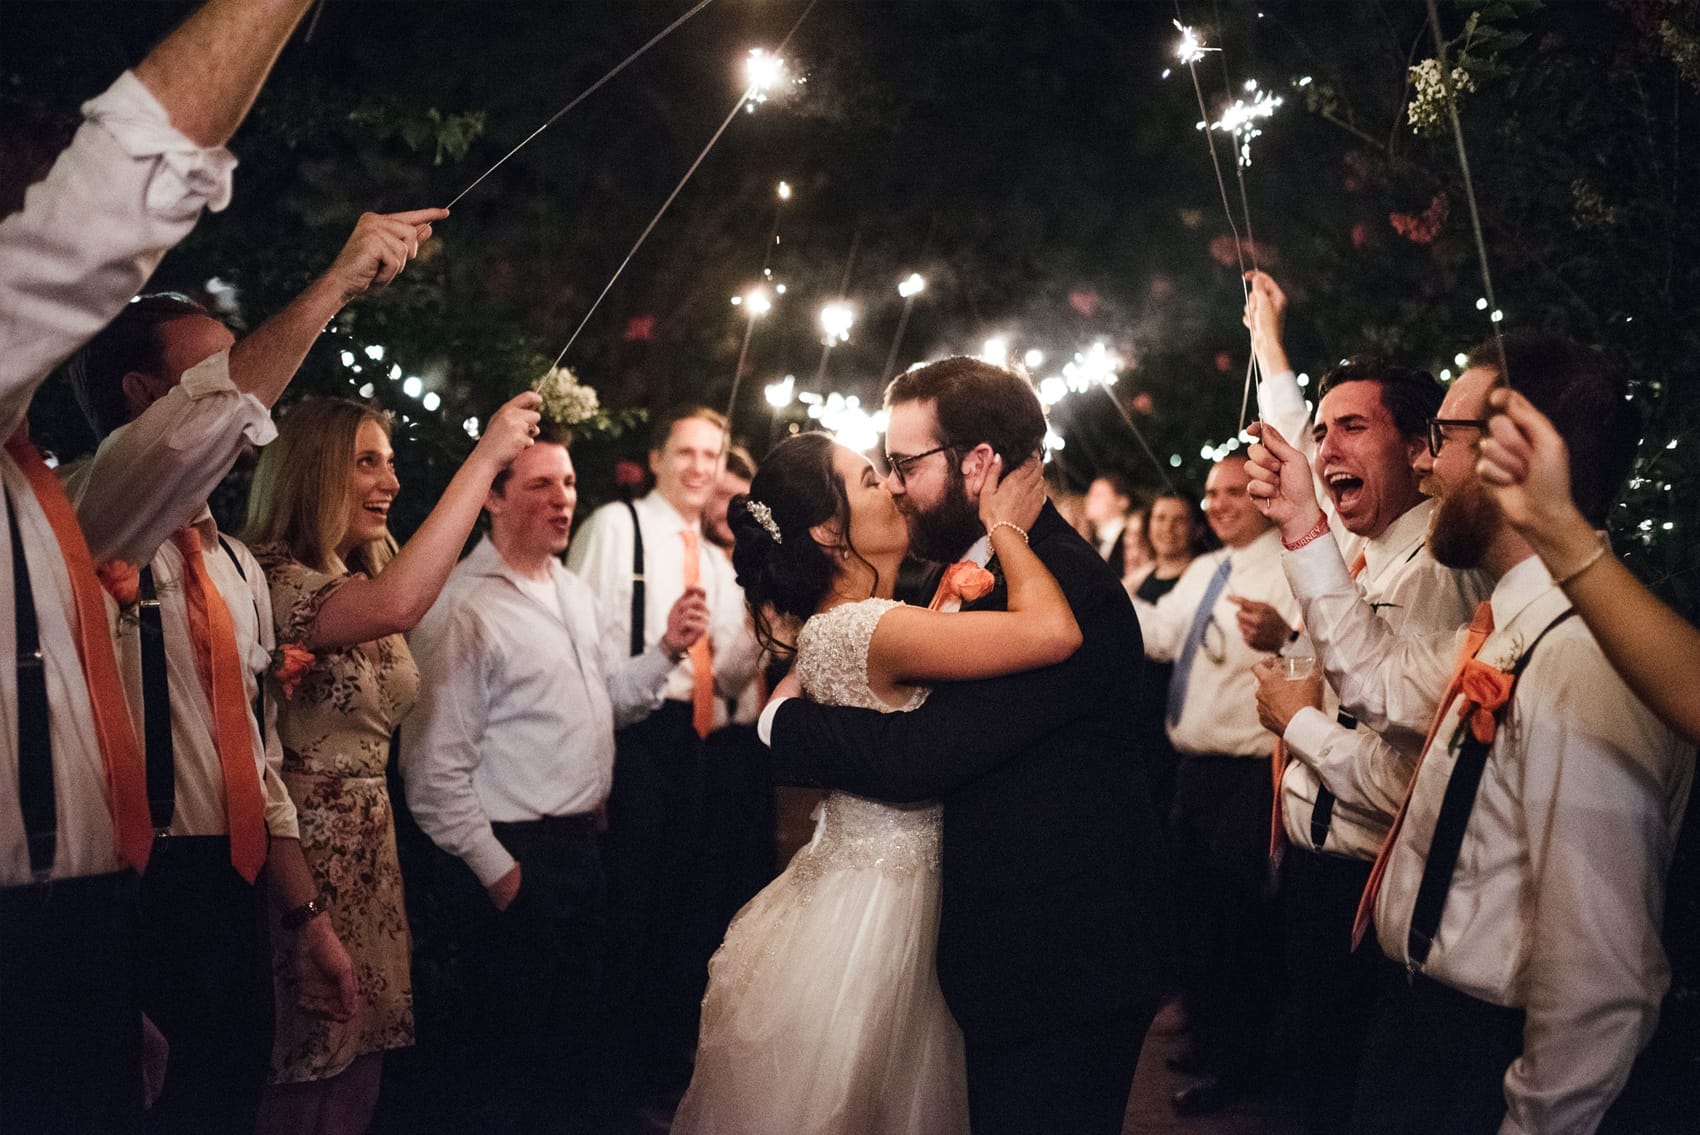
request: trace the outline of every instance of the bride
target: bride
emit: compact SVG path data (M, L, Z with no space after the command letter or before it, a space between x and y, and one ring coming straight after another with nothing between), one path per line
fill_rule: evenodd
M937 804L893 805L834 791L823 802L813 840L734 920L710 965L693 1079L673 1122L674 1135L862 1135L966 1133L968 1114L961 1035L938 989L934 956L938 925L941 810ZM747 496L733 499L728 517L737 538L733 562L762 637L771 643L796 627L794 680L811 700L901 713L922 704L931 682L973 680L1062 662L1079 646L1081 634L1061 589L1026 544L1025 530L1043 506L1044 488L1036 458L1000 481L994 467L978 500L1006 591L1008 610L946 614L900 604L890 597L908 542L908 527L869 461L822 433L786 439L763 462Z

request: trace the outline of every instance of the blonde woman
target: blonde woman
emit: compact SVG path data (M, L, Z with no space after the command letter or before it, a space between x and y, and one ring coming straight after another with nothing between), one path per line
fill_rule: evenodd
M279 647L297 646L315 656L305 676L278 694L278 728L284 748L283 776L299 813L301 849L318 885L318 898L281 916L285 930L328 916L353 959L361 993L354 1015L343 1022L308 1016L297 1007L290 933L274 935L277 1024L269 1089L262 1108L260 1131L344 1135L366 1131L376 1103L383 1052L414 1039L408 937L393 825L384 779L391 734L415 703L418 675L403 637L430 608L452 568L497 473L533 441L539 396L527 392L503 405L414 537L399 551L387 528L388 511L399 490L387 418L367 405L339 399L313 399L296 406L259 460L250 499L245 538L268 573Z

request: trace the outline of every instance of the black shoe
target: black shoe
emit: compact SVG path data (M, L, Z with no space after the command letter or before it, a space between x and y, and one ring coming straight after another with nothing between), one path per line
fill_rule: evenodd
M1184 1050L1179 1053L1165 1058L1165 1066L1173 1072L1192 1077L1211 1077L1214 1070L1212 1065L1192 1050Z
M1231 1090L1219 1076L1209 1075L1173 1095L1171 1102L1174 1112L1179 1116L1187 1117L1212 1114L1219 1111L1229 1103L1237 1093Z

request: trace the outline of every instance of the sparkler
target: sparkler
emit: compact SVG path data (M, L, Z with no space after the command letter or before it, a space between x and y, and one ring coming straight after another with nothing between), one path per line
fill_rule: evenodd
M756 321L771 310L774 300L765 285L756 285L741 295L732 297L731 303L742 308L747 317L747 321L728 399L728 404L725 416L727 422L726 441L730 445L733 414L746 363Z
M694 6L637 49L559 110L452 199L446 207L451 208L475 188L493 172L556 122L653 47L705 8L713 0L700 0Z
M897 291L903 302L899 322L881 375L882 379L888 379L893 376L899 351L916 297L925 290L926 281L918 272L914 272L898 283Z
M1457 108L1455 93L1445 55L1445 44L1441 34L1439 16L1435 0L1428 0L1427 6L1430 25L1436 49L1436 58L1459 161L1483 283L1483 297L1478 302L1478 309L1491 310L1490 323L1500 363L1495 385L1502 383L1509 385L1509 376L1501 326L1502 314L1495 299L1486 247L1471 173L1471 169Z
M740 94L739 99L656 212L590 307L553 362L552 368L560 364L605 297L679 194L746 104L756 93L753 83ZM820 0L810 0L774 53L782 52Z

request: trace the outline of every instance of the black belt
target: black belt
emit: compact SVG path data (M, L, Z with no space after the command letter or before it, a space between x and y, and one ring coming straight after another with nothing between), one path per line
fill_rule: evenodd
M497 831L536 831L548 834L559 833L592 833L596 830L597 818L594 813L576 814L544 817L523 821L493 821L491 827Z

